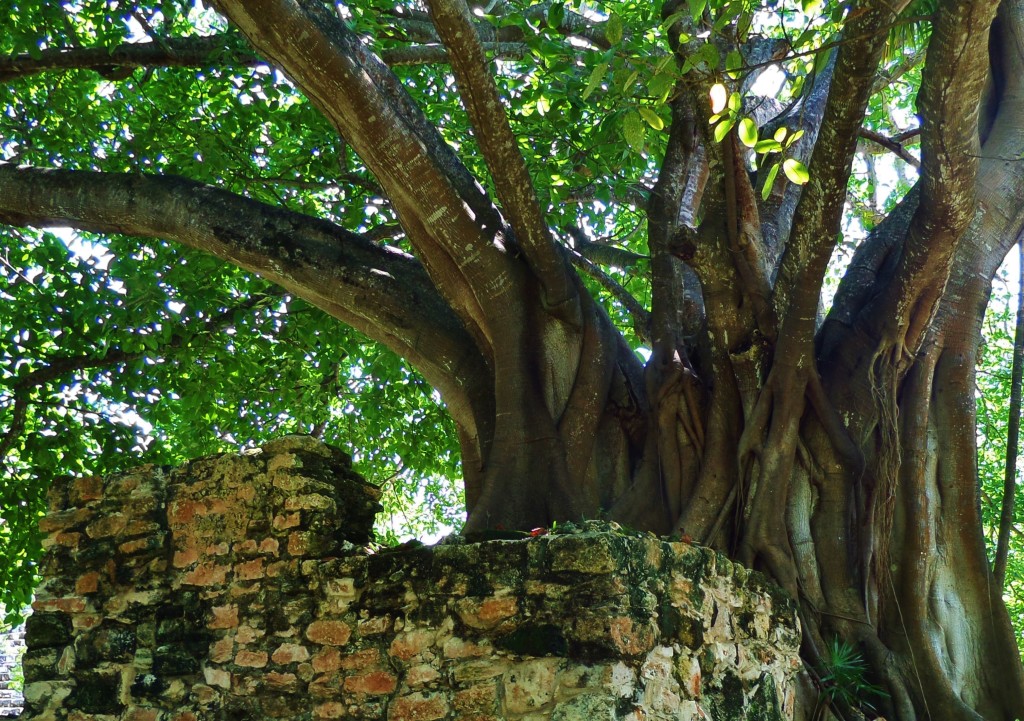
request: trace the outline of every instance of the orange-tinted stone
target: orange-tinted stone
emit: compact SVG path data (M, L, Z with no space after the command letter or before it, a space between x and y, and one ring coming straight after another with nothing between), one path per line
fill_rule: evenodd
M263 651L240 650L236 655L234 661L236 665L254 668L261 668L267 665L268 659L268 654Z
M308 625L305 634L306 638L312 642L324 645L341 646L346 645L351 635L351 628L345 623L341 621L319 620Z
M81 595L95 593L98 589L100 577L99 572L89 572L79 577L76 582L75 589L76 593Z
M397 680L395 676L385 671L380 670L346 678L344 685L344 690L349 693L359 693L367 695L384 695L392 693L397 686Z

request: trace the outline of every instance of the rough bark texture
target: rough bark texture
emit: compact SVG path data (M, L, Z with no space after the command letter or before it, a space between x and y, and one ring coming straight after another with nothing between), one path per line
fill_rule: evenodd
M710 139L705 87L681 82L676 89L668 149L647 209L652 272L651 359L643 365L573 273L571 259L548 233L462 2L434 0L438 37L447 45L456 80L495 181L496 201L482 190L388 69L320 2L221 0L220 7L261 56L278 66L316 104L372 170L397 212L418 259L391 253L327 224L172 178L123 177L0 166L0 221L24 225L54 224L177 239L265 275L410 359L441 392L459 429L469 510L467 529L548 527L553 521L605 517L647 530L682 533L769 573L800 602L804 658L812 672L824 673L828 647L838 636L857 646L886 695L877 701L888 720L1024 718L1024 677L1006 613L983 551L975 461L974 364L990 279L1024 225L1024 162L1024 64L1019 50L1024 11L1020 0L997 5L983 0L938 2L919 102L922 125L921 182L858 249L827 320L817 323L821 283L839 228L852 161L887 30L902 7L868 0L852 12L835 59L815 77L800 116L810 131L795 153L809 161L811 182L760 200L746 171L744 149L731 133L719 144ZM837 703L833 712L854 719L855 709ZM674 36L695 34L683 18ZM982 93L993 74L982 115Z

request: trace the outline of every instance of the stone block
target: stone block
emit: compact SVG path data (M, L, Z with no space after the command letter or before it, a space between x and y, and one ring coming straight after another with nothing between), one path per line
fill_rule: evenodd
M331 620L319 620L311 623L305 630L305 637L310 641L317 644L335 646L343 646L348 643L351 633L351 627L343 621Z
M59 612L36 612L26 621L26 643L29 648L38 649L66 646L73 640L71 618L65 613Z
M393 700L388 708L388 721L432 721L445 718L449 711L449 706L443 695L419 692L400 697Z

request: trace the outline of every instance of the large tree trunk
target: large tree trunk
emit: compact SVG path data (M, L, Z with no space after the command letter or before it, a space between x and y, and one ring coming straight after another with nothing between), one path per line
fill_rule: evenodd
M811 181L759 201L734 132L717 144L710 139L705 88L681 81L675 95L669 146L648 209L652 283L651 357L644 365L575 275L566 252L551 239L463 2L431 0L431 10L495 184L495 202L483 192L382 62L319 2L221 0L220 6L261 54L286 72L355 148L390 197L422 265L331 226L178 179L0 167L0 221L38 226L50 223L179 240L264 275L392 348L415 365L442 394L459 430L469 514L466 530L545 527L555 521L603 517L660 533L677 532L769 573L800 602L805 657L812 672L823 675L834 638L848 639L864 655L886 696L874 700L890 719L1024 719L1024 676L1007 615L984 553L975 462L974 367L990 279L1023 226L1024 164L1003 161L1024 152L1024 96L1013 82L1024 76L1014 41L1024 27L1020 0L1004 3L998 31L988 42L995 4L939 2L922 89L922 181L860 247L827 320L818 326L821 281L839 229L853 154L888 27L901 8L869 1L849 17L845 41L806 97L800 120L812 131L795 151L810 163ZM1000 67L989 117L977 116L991 58ZM855 708L838 703L834 713L855 719ZM698 35L679 18L676 37Z

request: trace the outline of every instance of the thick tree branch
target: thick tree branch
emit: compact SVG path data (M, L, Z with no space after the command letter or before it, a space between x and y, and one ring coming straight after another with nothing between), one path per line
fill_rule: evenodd
M774 118L765 131L764 135L771 135L779 128L784 126L793 134L802 130L804 134L789 150L789 156L807 164L817 141L821 121L833 80L836 60L834 55L822 68L816 68L812 79L805 82L805 93L800 102ZM772 192L762 205L761 214L763 221L762 230L768 263L774 276L777 272L779 262L790 234L794 214L803 190L802 186L788 182L784 177L778 179ZM759 176L759 182L764 183L768 169L762 166Z
M219 35L168 38L158 42L153 41L123 44L114 48L93 47L83 48L52 48L44 50L34 57L27 54L0 57L0 82L46 72L80 69L92 69L111 79L122 79L130 74L132 70L145 67L181 67L252 66L261 62L238 33L224 33Z
M774 298L777 316L791 337L799 336L809 340L815 331L820 284L834 245L842 214L858 133L887 36L885 29L892 25L905 2L891 4L882 0L867 0L854 6L844 31L844 37L850 38L838 47L834 74L810 165L810 178L797 205L791 232L782 257Z
M508 23L498 27L488 20L473 18L473 28L482 43L501 43L522 44L527 42L527 28L535 28L546 24L552 3L548 0L531 6L524 11L518 7L511 7L505 2L470 3L474 9L484 11L487 16L496 17L506 16L513 13L521 13L528 22L525 28L519 23ZM567 37L585 41L593 47L606 50L611 46L606 37L607 21L594 21L566 6L559 25L553 30ZM440 43L440 36L429 15L421 11L400 7L395 10L396 28L405 38L422 43Z
M67 226L98 232L115 232L154 238L168 238L209 253L267 278L391 348L423 372L428 381L442 392L455 417L467 422L474 392L490 383L487 368L461 324L434 290L419 264L409 256L386 249L324 221L266 205L182 178L35 169L0 164L0 222L20 226Z
M165 38L160 41L127 43L112 49L99 47L83 48L52 48L44 50L34 57L27 54L0 57L0 83L45 72L90 69L111 80L125 79L137 68L171 67L205 68L214 67L249 67L264 63L238 33L223 33L219 35ZM389 67L449 63L448 51L437 42L385 49L381 53L381 58ZM484 50L502 58L520 59L529 52L528 46L519 42L485 42Z
M219 7L261 53L289 74L311 101L320 108L383 185L434 285L462 320L484 354L493 356L493 340L506 315L515 306L507 298L523 296L512 281L495 287L494 278L508 275L511 259L495 240L505 226L489 199L388 68L328 7L312 0L295 3L287 0L221 0Z
M451 51L453 72L480 146L491 173L498 197L530 265L543 287L545 305L550 309L556 309L567 320L578 322L579 310L575 284L552 238L540 208L532 182L488 67L483 48L473 28L473 19L464 0L428 0L434 22L445 44Z
M625 269L633 268L642 261L649 260L649 256L644 255L601 242L594 242L580 238L583 234L572 233L574 237L572 249L577 253L588 260L601 265L613 266Z
M448 51L443 45L430 43L385 49L380 54L381 59L391 67L432 64L447 64L451 62ZM483 50L495 57L510 60L516 60L524 58L530 51L528 46L524 43L518 42L481 42Z
M980 100L989 71L988 32L998 4L992 0L974 0L970 2L943 2L937 10L918 98L918 109L922 118L921 133L922 162L921 201L904 247L897 272L882 304L883 334L912 355L922 340L936 308L950 271L955 249L976 212L976 183L980 142L978 132Z

